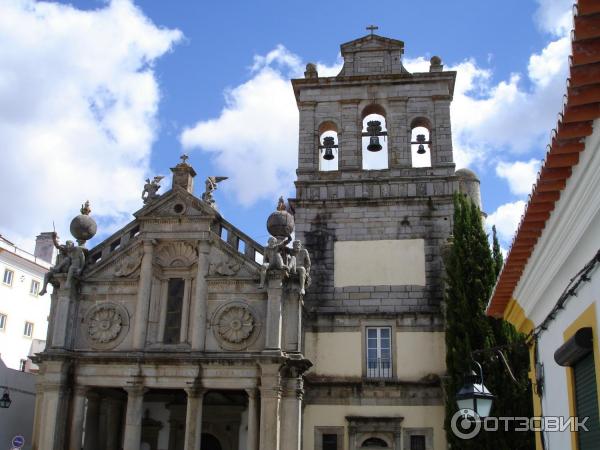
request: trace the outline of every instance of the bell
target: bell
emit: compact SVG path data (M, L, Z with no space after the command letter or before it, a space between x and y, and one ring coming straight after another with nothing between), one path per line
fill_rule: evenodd
M332 148L326 148L322 159L329 160L327 161L332 160L336 157L333 155Z
M371 151L372 152L377 152L383 149L379 141L379 137L377 136L371 136L369 145L367 146L367 150Z
M335 141L333 137L329 136L328 136L323 139L323 146L325 147L325 151L323 157L326 160L333 160L335 157L332 151L332 147L335 146Z
M417 149L417 154L425 154L426 152L425 148L423 144L426 142L425 136L424 134L421 134L417 135L417 141L419 144L418 151Z

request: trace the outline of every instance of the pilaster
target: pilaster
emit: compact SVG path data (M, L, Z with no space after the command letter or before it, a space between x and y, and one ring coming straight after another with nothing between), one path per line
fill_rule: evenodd
M279 373L280 365L266 363L261 365L261 385L260 389L261 397L260 430L260 450L279 450L280 434L280 408L281 392L280 377Z
M141 265L138 292L136 305L134 329L133 346L135 350L142 350L145 346L148 322L148 318L150 303L150 298L152 282L152 267L154 240L143 240L143 255Z
M71 403L71 418L69 438L69 450L81 450L82 446L83 430L84 416L85 402L87 390L87 386L76 386L73 391L73 395Z
M193 310L192 344L191 346L193 351L203 351L205 348L207 316L208 287L206 279L209 267L209 259L210 245L208 241L198 241L198 256L197 271L195 283L195 290Z
M143 412L143 404L145 388L141 385L135 385L125 388L128 394L127 401L123 447L128 450L140 450Z
M184 450L196 450L200 449L202 429L203 411L203 405L204 391L197 388L190 388L185 389L187 396L186 418L185 433L185 445Z
M259 433L258 412L257 391L254 389L248 389L246 390L248 397L248 422L247 435L246 450L258 450L258 431Z
M266 273L268 278L267 285L268 304L267 307L266 339L265 348L268 351L281 351L282 319L282 306L283 284L283 279L286 274L283 270L270 270Z

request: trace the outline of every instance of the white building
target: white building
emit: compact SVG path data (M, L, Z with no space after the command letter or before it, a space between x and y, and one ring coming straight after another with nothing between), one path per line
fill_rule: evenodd
M600 19L598 2L580 0L575 8L574 26L569 81L563 109L544 163L488 307L488 314L508 320L520 331L529 335L531 362L530 376L534 389L534 412L536 416L589 417L585 425L590 431L536 432L536 449L589 450L600 448L599 398L600 386L600 349L598 341L600 306L600 99L596 93L600 88L600 73L597 68L600 63Z
M43 350L48 326L48 317L50 310L50 296L39 296L38 293L43 282L44 275L51 266L50 262L53 254L53 245L51 239L51 233L42 233L36 240L36 255L31 254L19 248L0 234L0 357L7 367L16 370L26 370L35 369L28 360L29 355Z

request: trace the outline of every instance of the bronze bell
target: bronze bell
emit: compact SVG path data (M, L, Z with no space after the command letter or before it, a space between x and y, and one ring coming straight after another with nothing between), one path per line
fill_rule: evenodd
M367 131L370 135L370 142L367 148L368 151L375 152L382 150L382 147L379 141L378 133L382 132L381 131L381 123L378 121L369 121L367 124Z
M419 144L418 151L417 149L417 154L425 154L426 152L424 145L425 141L425 135L421 134L420 134L418 135L417 136L417 141Z
M335 144L334 138L329 136L323 139L323 146L325 147L325 151L322 159L329 160L327 161L332 160L336 157L333 154L332 149Z

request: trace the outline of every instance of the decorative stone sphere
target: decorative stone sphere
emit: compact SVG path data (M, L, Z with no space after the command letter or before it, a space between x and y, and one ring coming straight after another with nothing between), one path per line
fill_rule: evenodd
M436 66L438 66L442 64L442 61L440 57L438 56L432 56L430 60L430 64Z
M89 240L94 237L97 231L97 225L94 219L88 215L80 214L73 219L70 224L70 231L73 237L79 241L85 241Z
M270 215L267 220L267 229L269 233L273 236L278 237L286 237L292 234L294 230L295 225L293 216L285 210L277 210Z

